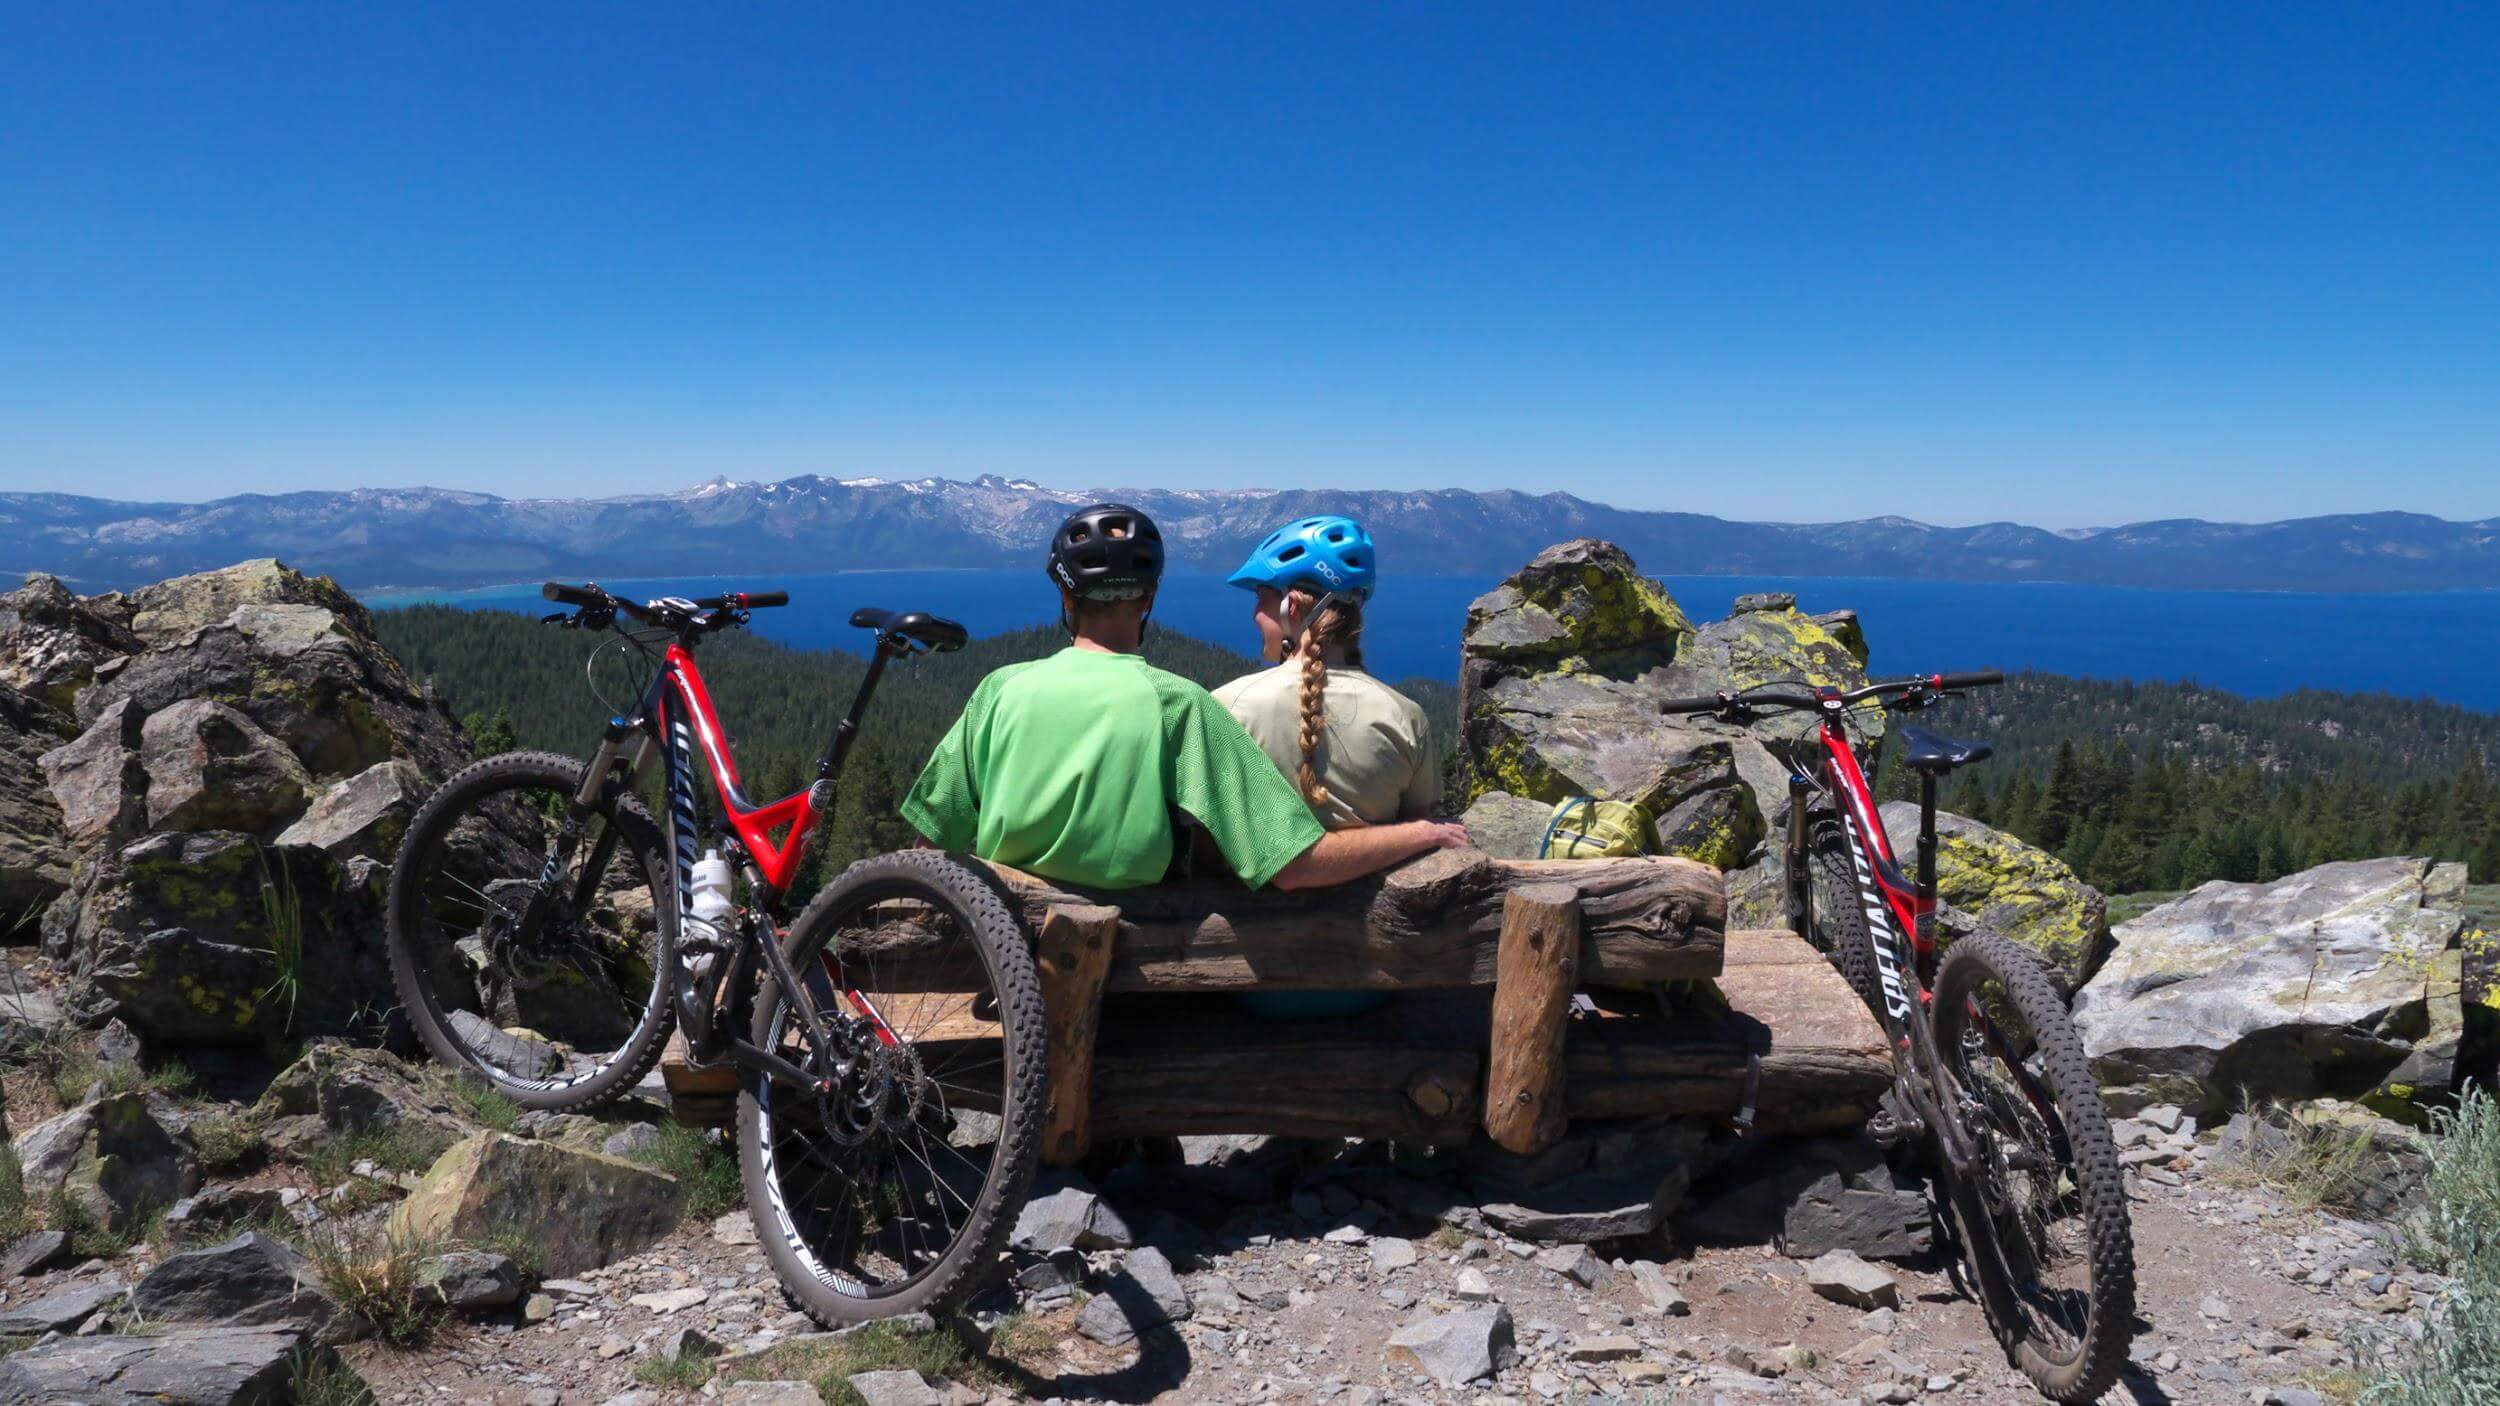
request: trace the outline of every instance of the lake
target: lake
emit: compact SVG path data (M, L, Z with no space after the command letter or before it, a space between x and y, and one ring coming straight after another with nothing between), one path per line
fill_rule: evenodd
M1878 674L1907 674L1989 667L2113 679L2188 680L2248 695L2271 695L2305 687L2435 698L2486 711L2500 711L2500 590L2391 594L2336 594L2149 590L2060 583L2008 584L1829 578L1670 576L1661 579L1696 621L1722 616L1740 593L1792 591L1805 611L1854 608L1861 616ZM792 605L754 614L758 633L793 646L856 649L859 635L845 623L855 605L921 609L959 620L979 635L1007 631L1054 617L1039 570L870 571L788 576L765 581L675 578L605 582L634 597L707 594L737 587L789 589ZM1365 649L1372 672L1391 680L1416 674L1454 679L1460 631L1470 601L1497 583L1494 579L1401 576L1371 606ZM1175 573L1162 589L1156 619L1167 627L1250 652L1249 596L1212 574ZM549 609L531 585L452 592L378 593L366 599L378 608L428 601L538 613Z

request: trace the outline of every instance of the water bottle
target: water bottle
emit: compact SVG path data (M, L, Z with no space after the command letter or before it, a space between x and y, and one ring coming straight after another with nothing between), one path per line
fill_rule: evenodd
M733 912L730 867L717 849L708 850L694 867L691 906L681 939L681 948L686 954L687 969L699 986L707 977L725 942L725 927Z

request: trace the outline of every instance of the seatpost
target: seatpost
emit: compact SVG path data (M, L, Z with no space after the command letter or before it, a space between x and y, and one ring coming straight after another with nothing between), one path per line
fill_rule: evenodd
M881 637L846 715L838 722L827 748L820 761L817 778L820 782L832 780L841 769L869 702L878 685L891 653L887 641Z
M1937 875L1936 871L1937 839L1935 819L1937 807L1937 779L1934 771L1920 770L1920 828L1917 844L1917 889L1920 905L1917 918L1921 943L1926 941L1937 894Z

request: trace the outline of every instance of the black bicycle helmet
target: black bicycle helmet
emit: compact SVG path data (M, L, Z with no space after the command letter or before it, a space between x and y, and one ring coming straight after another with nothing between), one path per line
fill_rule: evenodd
M1096 600L1134 599L1147 593L1158 582L1164 566L1164 551L1159 531L1147 514L1126 505L1106 503L1084 508L1065 519L1053 536L1046 572L1053 580L1078 597Z

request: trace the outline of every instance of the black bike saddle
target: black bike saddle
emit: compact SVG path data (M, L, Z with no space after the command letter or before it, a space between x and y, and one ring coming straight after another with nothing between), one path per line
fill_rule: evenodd
M896 613L874 608L856 609L850 619L851 626L874 630L880 636L896 636L913 641L933 652L949 652L962 648L968 641L967 629L957 622L918 611Z
M1961 741L1941 736L1914 725L1901 724L1893 729L1904 747L1904 764L1916 771L1942 773L1985 759L1993 754L1989 744Z

